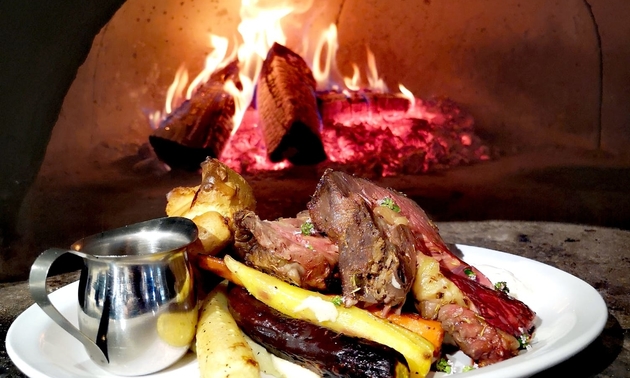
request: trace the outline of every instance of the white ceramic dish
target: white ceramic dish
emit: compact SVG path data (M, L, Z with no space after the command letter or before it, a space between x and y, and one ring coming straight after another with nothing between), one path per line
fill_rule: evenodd
M477 267L493 281L506 281L512 293L531 307L537 314L537 330L530 349L509 360L468 372L465 377L504 378L529 376L561 362L583 349L601 333L607 318L607 308L602 298L596 290L583 281L567 273L542 263L505 253L477 247L458 245L465 261ZM40 308L34 305L21 314L10 327L6 340L7 352L17 367L29 377L38 378L116 377L103 371L90 361L82 345L49 319ZM78 284L76 282L62 288L51 294L51 300L63 314L77 324L77 306L76 293ZM175 365L163 371L146 376L167 378L198 377L199 373L197 362L193 355L189 353ZM443 373L430 373L435 378L442 377Z

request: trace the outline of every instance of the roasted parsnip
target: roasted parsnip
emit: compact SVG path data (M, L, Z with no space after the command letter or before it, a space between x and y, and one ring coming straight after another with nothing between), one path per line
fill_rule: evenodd
M196 334L196 350L201 378L226 378L230 377L249 378L260 378L260 369L253 352L229 311L226 293L226 281L216 287L205 299L201 312Z

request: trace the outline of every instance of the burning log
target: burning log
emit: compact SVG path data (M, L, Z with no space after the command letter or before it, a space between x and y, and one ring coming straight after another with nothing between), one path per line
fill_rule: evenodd
M297 165L315 164L326 160L326 153L320 137L321 126L315 93L316 82L309 67L301 57L286 47L275 43L269 51L263 64L258 84L256 101L263 133L269 158L273 163L286 159Z
M232 118L235 111L234 98L224 90L224 85L230 79L238 86L242 86L238 77L238 62L234 61L222 69L212 74L208 81L200 86L194 93L190 99L184 102L161 122L159 126L148 139L160 159L171 167L192 170L198 170L201 163L208 157L219 157L229 138L234 126Z
M400 118L400 114L407 112L410 106L409 100L398 94L388 93L382 93L360 90L362 91L353 91L348 94L330 91L317 93L320 114L324 125L333 125L337 123L348 124L358 124L366 122L380 122L395 117Z

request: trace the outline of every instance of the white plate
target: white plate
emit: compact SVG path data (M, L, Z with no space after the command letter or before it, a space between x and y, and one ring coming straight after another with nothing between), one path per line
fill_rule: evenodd
M585 282L567 273L547 265L528 259L505 253L477 247L458 245L465 261L479 268L493 281L506 281L512 293L531 307L537 314L537 329L530 349L511 359L466 373L465 377L504 378L528 376L562 362L584 348L601 333L607 318L607 308L600 294ZM82 345L49 319L35 304L22 313L10 327L6 340L7 352L17 367L29 377L37 378L116 377L105 372L90 361ZM77 304L76 295L78 283L74 282L50 294L51 300L64 315L77 325ZM171 368L145 377L199 377L198 363L193 355L189 353ZM430 374L436 378L444 374Z

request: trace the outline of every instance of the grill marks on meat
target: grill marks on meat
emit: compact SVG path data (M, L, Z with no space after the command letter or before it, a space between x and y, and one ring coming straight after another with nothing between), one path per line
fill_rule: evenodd
M350 177L340 172L328 170L319 181L315 194L307 205L313 224L339 246L339 269L341 277L344 304L348 306L360 303L365 306L384 304L386 310L403 304L406 296L412 286L415 273L415 250L412 233L406 224L406 220L398 222L393 218L372 210L373 206L360 195L355 181L346 179Z
M337 270L338 258L338 247L329 239L320 235L302 235L301 226L308 218L308 213L304 212L298 214L296 218L281 218L275 221L261 220L254 212L247 210L235 213L235 249L240 258L247 264L292 284L311 290L328 291L333 287L338 286Z
M439 310L438 319L441 323L444 329L463 352L477 362L479 366L483 366L498 362L514 356L518 353L519 343L517 339L511 335L496 328L490 326L477 314L471 310L458 305L446 305Z

